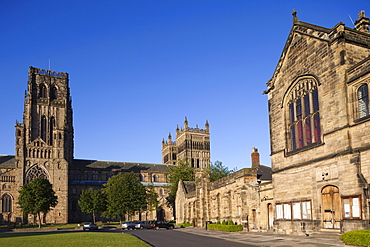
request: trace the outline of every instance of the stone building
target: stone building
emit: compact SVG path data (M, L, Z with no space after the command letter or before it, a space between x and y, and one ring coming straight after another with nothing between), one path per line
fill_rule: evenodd
M293 12L293 25L275 71L267 84L267 89L270 123L272 169L273 173L274 228L277 232L302 234L323 229L335 229L339 231L368 228L370 219L369 208L370 157L370 138L369 129L370 125L369 98L368 90L370 82L370 48L369 19L362 10L353 28L347 27L341 22L331 28L327 28L299 21L295 12Z
M58 205L43 217L43 222L52 223L80 222L91 220L91 215L80 212L78 202L81 191L90 187L99 188L112 176L119 173L135 172L144 185L152 184L159 196L160 205L157 211L139 213L132 218L145 220L162 219L172 220L173 216L172 209L167 207L165 199L168 195L167 176L166 171L171 164L155 164L83 160L74 159L74 134L72 120L72 108L69 85L68 74L30 67L28 75L28 89L25 96L24 105L23 123L16 123L15 129L16 147L16 156L0 156L0 225L12 222L21 222L28 219L22 219L22 214L17 204L20 187L36 177L42 177L48 179L52 184L58 198Z
M257 149L253 148L252 157L252 168L245 168L233 173L214 182L210 182L209 174L204 169L196 169L196 181L179 181L179 185L176 197L176 217L177 223L189 222L198 227L205 227L207 221L218 222L231 220L238 224L242 224L248 230L253 231L268 230L272 225L272 195L271 168L259 164L259 154Z
M162 145L162 164L175 164L180 160L188 162L192 167L199 168L203 169L209 167L210 161L210 139L209 124L207 120L205 124L205 129L199 129L197 124L196 128L189 128L187 118L185 118L184 123L184 129L180 129L177 125L176 132L176 141L172 141L172 137L170 133L167 142L163 138Z

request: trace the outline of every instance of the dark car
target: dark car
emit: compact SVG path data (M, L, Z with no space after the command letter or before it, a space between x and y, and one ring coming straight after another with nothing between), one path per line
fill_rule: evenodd
M86 230L97 230L98 228L99 227L95 224L90 222L85 222L87 223L83 223L83 228L84 232Z
M167 230L170 229L174 229L174 224L164 221L153 221L151 222L152 228L157 229L162 228L166 228Z

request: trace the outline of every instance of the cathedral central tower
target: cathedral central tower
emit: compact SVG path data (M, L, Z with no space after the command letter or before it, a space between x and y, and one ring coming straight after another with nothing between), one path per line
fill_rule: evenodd
M162 140L162 164L175 164L180 160L188 162L192 167L204 169L209 167L210 163L210 139L209 124L207 120L205 124L205 129L201 129L196 126L196 128L191 128L189 127L187 118L185 118L184 123L184 128L182 129L176 128L176 141L172 141L172 137L170 133L167 141Z

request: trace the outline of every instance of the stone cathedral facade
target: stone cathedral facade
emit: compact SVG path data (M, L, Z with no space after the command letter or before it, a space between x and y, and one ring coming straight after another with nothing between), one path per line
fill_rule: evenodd
M355 24L355 28L350 28L341 22L331 28L327 28L300 21L293 11L293 25L275 71L267 84L267 89L270 123L274 210L274 230L283 233L307 233L323 229L331 229L341 231L369 228L370 212L369 208L370 162L370 113L369 108L370 64L370 37L369 30L370 20L365 16L365 12L361 11Z
M17 204L20 187L38 176L48 179L52 184L58 198L58 205L43 217L43 223L60 223L90 221L92 216L81 212L78 203L80 192L91 187L97 189L102 187L110 177L119 173L134 172L144 185L152 184L159 196L160 205L157 211L144 211L132 216L132 219L145 220L164 219L171 220L173 216L172 209L167 206L166 199L168 194L167 169L173 164L154 164L74 159L74 137L72 111L68 74L59 72L30 67L28 74L28 82L24 102L23 123L16 123L15 129L16 149L16 155L0 156L0 224L6 224L16 222L33 222L33 218L23 219L22 214Z

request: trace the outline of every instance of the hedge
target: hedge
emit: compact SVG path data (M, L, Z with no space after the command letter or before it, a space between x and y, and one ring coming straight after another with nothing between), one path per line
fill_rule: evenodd
M183 223L178 224L179 227L185 227L192 226L192 224L187 222Z
M208 224L207 228L211 230L215 230L222 231L231 232L242 231L243 229L242 225L231 225L215 224Z
M342 234L342 240L345 244L350 245L366 246L369 247L370 245L370 230L359 230L357 231L352 231L346 232Z

